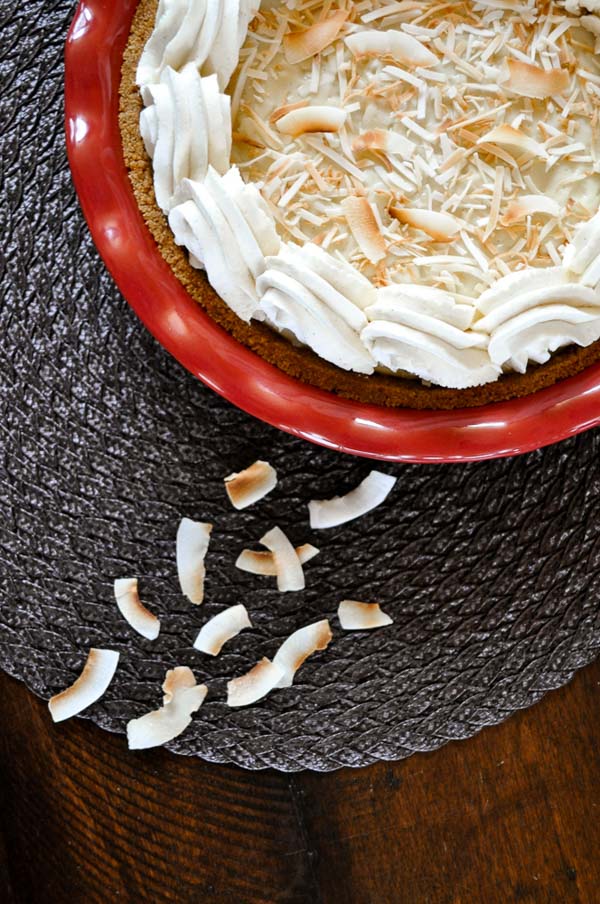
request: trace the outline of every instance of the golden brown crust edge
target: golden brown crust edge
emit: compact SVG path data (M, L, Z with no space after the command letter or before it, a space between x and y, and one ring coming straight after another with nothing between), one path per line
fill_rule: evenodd
M578 373L600 359L600 340L585 348L569 348L555 353L546 365L530 367L526 374L506 374L494 383L468 389L456 390L425 386L418 381L376 374L365 376L344 371L324 361L308 349L295 347L265 325L245 323L236 316L209 285L204 274L190 266L186 253L175 242L167 221L155 201L151 163L146 153L139 131L139 118L143 103L135 79L137 63L154 24L157 0L139 0L123 61L120 94L120 126L125 162L139 208L161 254L185 289L207 314L238 341L293 378L351 400L390 407L445 410L478 406L528 395Z

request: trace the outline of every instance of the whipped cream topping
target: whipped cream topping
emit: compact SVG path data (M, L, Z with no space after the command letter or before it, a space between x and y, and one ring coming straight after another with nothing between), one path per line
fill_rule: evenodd
M316 246L310 244L300 247L290 243L281 247L278 255L267 258L265 272L257 279L257 288L260 294L260 308L271 325L280 330L289 332L301 343L307 345L322 358L344 369L369 374L374 371L374 361L359 337L368 319L362 309L377 292L372 285L345 262L336 260Z
M203 267L213 288L242 320L249 321L258 309L256 281L265 268L265 256L277 253L280 243L272 218L255 186L244 183L237 168L233 167L222 177L210 165L204 182L195 182L185 178L180 187L176 203L169 215L169 223L177 244L185 246L194 265Z
M552 352L573 343L584 346L600 338L600 293L580 282L570 280L570 275L564 266L546 269L530 269L517 272L502 279L481 295L478 301L478 309L486 315L476 323L477 329L489 335L488 352L493 363L524 374L530 360L542 365L548 361Z
M196 69L204 74L217 74L220 89L224 90L238 62L240 48L247 34L248 26L260 4L260 0L160 0L154 29L144 49L139 62L136 77L146 103L151 103L150 86L159 82L162 72L168 67L179 70L189 63L193 63Z
M202 182L206 176L209 165L222 174L229 170L232 132L231 127L230 98L219 91L216 75L201 77L193 63L189 63L179 73L169 67L163 70L159 83L148 88L152 103L143 110L140 116L140 130L148 154L153 162L155 196L159 206L165 213L170 210L176 190L184 178Z
M341 368L369 375L375 368L457 390L490 382L506 371L525 372L529 362L545 363L558 347L588 344L600 338L600 69L600 23L593 0L550 2L542 17L534 0L464 3L456 14L433 1L390 4L367 0L345 9L287 0L160 0L155 28L140 60L137 77L146 105L139 126L153 164L157 202L166 213L177 243L187 248L192 265L204 268L215 290L242 320L258 319Z
M416 285L392 285L378 290L377 302L365 310L370 322L362 332L362 338L378 363L392 371L402 371L443 387L464 388L480 385L496 379L501 369L491 362L487 352L488 336L470 329L474 314L472 306L458 303L450 294L436 288Z

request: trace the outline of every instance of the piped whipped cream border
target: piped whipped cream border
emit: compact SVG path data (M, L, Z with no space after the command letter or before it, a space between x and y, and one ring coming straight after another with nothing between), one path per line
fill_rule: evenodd
M600 338L600 212L578 227L572 242L565 248L560 267L522 269L496 280L471 306L457 301L450 292L422 284L393 283L378 289L353 266L310 242L302 245L280 240L274 219L257 186L243 181L236 166L230 165L232 138L231 101L225 90L234 71L251 22L260 7L260 0L160 0L153 31L140 58L136 78L145 106L140 118L140 131L153 167L156 201L167 217L176 242L187 249L191 265L204 269L213 288L237 316L248 323L252 319L265 322L292 341L308 346L321 358L345 370L369 375L377 368L408 374L444 388L461 389L493 382L505 371L525 372L529 363L545 364L557 349L570 345L587 346ZM581 15L588 30L600 36L600 1L565 0L566 13Z

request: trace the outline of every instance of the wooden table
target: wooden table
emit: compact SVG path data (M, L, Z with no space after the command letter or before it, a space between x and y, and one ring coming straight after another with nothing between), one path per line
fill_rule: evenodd
M436 753L416 756L402 762L328 774L253 773L174 756L162 750L131 754L123 740L77 718L59 726L52 725L45 705L14 680L0 674L0 901L4 904L191 902L369 904L506 904L510 902L600 903L600 666L600 662L579 673L570 685L547 696L541 703L467 742L452 743Z

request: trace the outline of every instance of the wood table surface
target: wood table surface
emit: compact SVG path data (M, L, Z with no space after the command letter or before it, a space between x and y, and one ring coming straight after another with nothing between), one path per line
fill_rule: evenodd
M251 772L172 755L163 750L129 753L123 736L111 735L81 719L53 726L46 705L17 682L0 674L0 901L4 904L185 902L301 902L333 904L462 904L522 902L600 902L600 666L600 661L577 674L571 684L546 696L541 703L470 740L452 743L432 754L418 754L405 761L327 774Z

